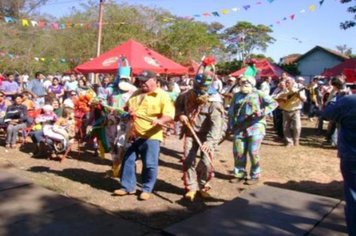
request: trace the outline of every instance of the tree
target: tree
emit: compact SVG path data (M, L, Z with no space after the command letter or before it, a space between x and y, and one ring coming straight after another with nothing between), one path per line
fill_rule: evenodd
M355 26L356 24L356 5L348 7L347 12L353 14L353 19L344 21L340 23L340 28L345 30ZM349 3L353 0L340 0L340 1L342 4Z
M288 73L293 76L297 76L301 74L299 70L298 69L298 65L295 63L292 63L288 64L283 64L279 65L282 69Z
M180 62L185 62L194 59L200 62L201 56L207 55L211 53L213 49L220 46L220 42L217 35L214 33L209 33L209 28L206 24L199 22L195 22L184 20L177 20L161 32L162 36L161 41L157 43L159 51L163 53L169 57L175 59Z
M269 34L273 32L270 27L263 25L254 25L249 22L239 22L231 27L226 29L224 33L224 39L226 43L227 47L227 51L232 55L238 55L240 59L244 61L245 59L249 57L251 53L255 50L260 50L264 51L267 49L268 45L274 43L275 39Z
M0 15L13 17L17 18L22 14L26 15L40 6L46 3L49 0L0 0Z
M344 45L337 45L336 48L340 53L346 55L350 57L352 54L352 48L348 47L345 43Z

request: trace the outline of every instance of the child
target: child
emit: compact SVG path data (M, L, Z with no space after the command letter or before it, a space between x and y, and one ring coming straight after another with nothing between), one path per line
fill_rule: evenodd
M61 117L57 120L53 126L51 125L47 125L43 127L43 129L44 135L51 139L56 143L54 147L57 152L62 152L66 150L73 137L74 137L75 131L74 111L72 108L66 107L63 111L62 117Z

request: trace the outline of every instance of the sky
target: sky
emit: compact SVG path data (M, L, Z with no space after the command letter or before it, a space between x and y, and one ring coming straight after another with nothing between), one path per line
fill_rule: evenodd
M258 24L271 25L273 32L271 36L275 38L276 42L268 47L265 52L253 52L256 53L262 53L278 62L281 57L294 53L304 54L315 46L320 46L335 50L337 45L345 45L353 49L353 53L356 54L356 27L345 30L339 29L340 22L352 19L353 15L347 12L347 7L354 4L356 0L349 4L341 4L339 0L325 0L320 7L319 0L136 0L124 1L116 0L117 3L128 3L132 5L142 5L154 8L161 8L169 11L174 15L184 17L192 17L195 15L201 15L201 17L195 17L195 20L211 23L215 21L229 27L241 21L247 21L256 25ZM57 17L63 16L69 13L72 6L77 7L86 0L49 0L48 4L40 8L40 13L47 13ZM202 13L210 12L219 12L219 17L213 16L205 17ZM310 12L309 8L313 4L316 10ZM229 10L228 14L220 13L224 9ZM250 4L248 10L243 9ZM295 15L292 21L290 15ZM287 20L283 20L286 16Z

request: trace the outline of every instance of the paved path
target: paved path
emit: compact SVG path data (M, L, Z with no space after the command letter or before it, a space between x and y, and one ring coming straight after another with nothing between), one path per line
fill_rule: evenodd
M308 194L266 186L260 186L229 202L196 215L162 230L162 234L173 235L324 235L346 235L345 222L343 212L344 203L339 200L316 195ZM98 207L75 200L38 186L22 178L6 172L4 169L0 169L0 235L22 236L31 235L86 235L152 235L160 232L131 221L125 220L116 215L106 212Z
M226 203L219 207L213 208L167 228L163 232L168 235L268 235L347 235L346 230L343 212L343 204L340 200L309 194L272 187L266 186L262 186L247 192L230 202Z
M49 235L53 236L60 235L80 235L142 235L153 231L139 224L128 221L104 211L97 207L61 195L54 192L35 185L24 179L6 172L0 168L0 235L5 235L14 236L19 235L23 236L28 235Z

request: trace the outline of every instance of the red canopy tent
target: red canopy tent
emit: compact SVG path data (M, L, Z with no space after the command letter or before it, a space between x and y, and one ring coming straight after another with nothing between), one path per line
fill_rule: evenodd
M194 60L191 60L189 64L185 66L188 68L188 74L190 75L194 75L196 74L198 69L200 65L199 63Z
M158 53L131 39L118 46L104 53L98 57L76 67L75 70L85 74L86 73L109 73L113 74L117 73L118 67L118 62L120 57L122 56L126 57L132 69L132 73L136 75L140 73L144 70L150 70L156 73L169 74L184 74L188 72L187 68L169 59Z
M267 60L265 59L261 59L263 60L256 60L256 61L255 65L258 71L258 72L257 76L262 77L269 77L269 76L275 79L276 78L280 77L281 75L284 71L279 67L271 63ZM244 73L247 67L243 68L241 68L241 69L230 74L232 76L236 76L236 77Z
M345 72L344 71L344 70L351 69L356 70L356 59L349 59L337 65L336 66L326 70L320 75L324 76L329 77L340 75Z

